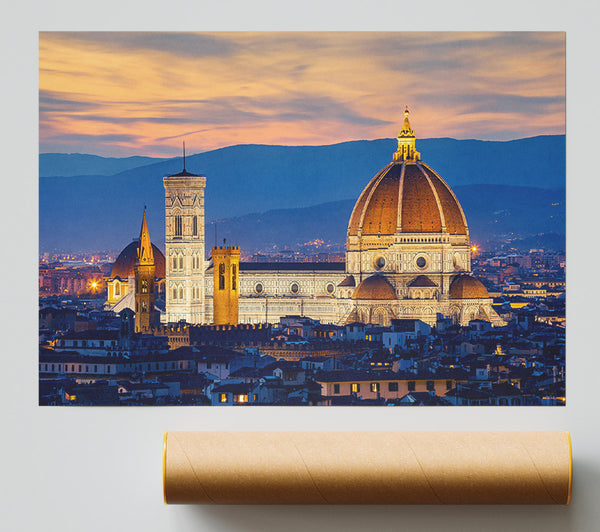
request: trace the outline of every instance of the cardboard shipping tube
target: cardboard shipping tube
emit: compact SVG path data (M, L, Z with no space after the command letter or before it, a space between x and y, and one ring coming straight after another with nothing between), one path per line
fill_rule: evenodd
M194 504L568 504L570 499L572 470L570 435L566 432L169 432L164 435L163 478L165 503Z

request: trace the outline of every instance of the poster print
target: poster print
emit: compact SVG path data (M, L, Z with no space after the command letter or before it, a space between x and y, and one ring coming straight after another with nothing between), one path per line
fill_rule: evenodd
M243 33L44 32L40 33L40 137L39 404L44 405L377 405L400 406L565 405L565 34L557 32L453 33Z

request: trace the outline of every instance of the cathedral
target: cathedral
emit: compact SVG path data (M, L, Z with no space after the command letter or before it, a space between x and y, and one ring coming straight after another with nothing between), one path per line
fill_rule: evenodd
M471 253L467 221L459 202L447 183L420 158L407 108L393 159L369 181L357 200L348 222L345 263L240 263L240 249L236 247L215 247L209 260L205 259L204 192L207 177L188 172L184 167L182 172L164 177L166 228L165 257L153 246L146 243L144 249L154 252L156 286L160 289L164 282L165 310L160 319L164 323L186 322L192 324L276 323L285 315L299 315L338 325L356 321L387 326L393 318L416 318L434 326L438 314L452 317L455 323L463 325L476 318L490 321L494 327L505 324L492 307L492 300L483 284L471 275ZM113 274L121 256L117 260L109 281L109 302L116 310L121 300L116 290L132 292L136 284L136 259L130 252L128 273L135 269L133 279L126 281ZM132 308L132 296L124 305Z

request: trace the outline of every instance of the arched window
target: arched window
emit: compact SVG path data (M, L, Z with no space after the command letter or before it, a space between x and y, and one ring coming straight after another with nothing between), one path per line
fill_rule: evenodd
M175 270L177 269L177 259L178 258L174 257L172 259L172 269Z
M180 256L179 259L179 269L182 270L183 270L184 266L184 260L183 256Z
M184 298L184 289L181 287L180 286L179 293L179 298L182 299Z
M117 280L114 285L114 291L115 295L120 295L121 291L120 288L120 284Z
M192 232L193 236L197 236L198 234L198 222L197 217L195 214L192 219Z
M144 293L148 293L149 286L148 284L148 280L146 279L142 279L141 282L141 292Z
M177 299L177 288L173 288L172 291L172 295L173 299Z
M237 269L235 264L233 264L232 266L231 264L232 274L232 290L234 290L235 292L237 285Z
M182 216L180 215L176 215L174 220L175 224L175 236L182 236L182 226L183 228L182 220Z
M219 290L224 290L225 288L225 264L220 262L219 267Z

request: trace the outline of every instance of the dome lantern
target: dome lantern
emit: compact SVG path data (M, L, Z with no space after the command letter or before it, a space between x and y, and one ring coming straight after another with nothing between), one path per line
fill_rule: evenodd
M416 151L415 143L416 139L415 133L411 126L408 118L409 112L407 105L404 112L404 120L402 128L398 136L398 148L393 157L393 161L408 161L406 160L416 161L420 160L420 153Z

